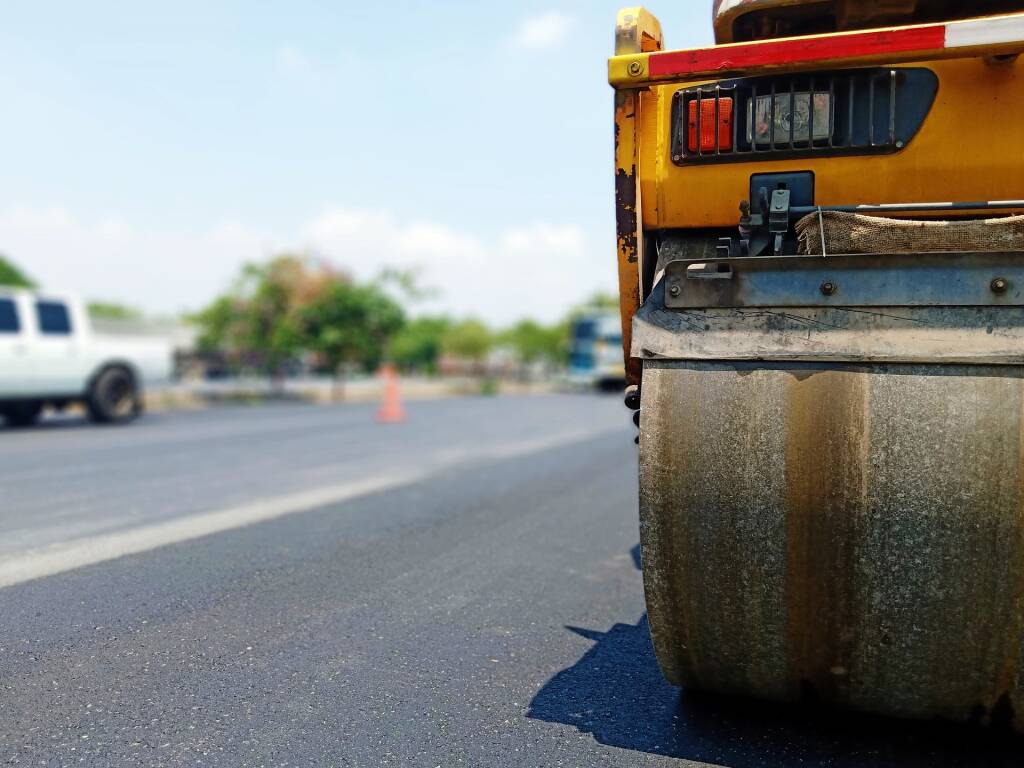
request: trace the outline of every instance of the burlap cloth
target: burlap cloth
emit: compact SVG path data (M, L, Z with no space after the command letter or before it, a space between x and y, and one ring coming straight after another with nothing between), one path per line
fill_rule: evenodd
M822 255L822 222L824 226L824 252L834 254L895 253L939 251L980 252L1024 250L1024 215L982 220L958 221L915 221L884 218L848 213L823 211L807 215L796 223L800 254Z

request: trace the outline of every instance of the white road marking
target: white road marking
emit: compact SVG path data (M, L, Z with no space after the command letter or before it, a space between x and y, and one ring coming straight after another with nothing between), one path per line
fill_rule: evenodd
M583 441L622 430L592 429L566 432L539 438L477 449L452 451L439 455L417 467L381 474L371 478L263 499L234 507L196 514L124 531L61 543L0 560L0 589L131 555L313 510L413 484L439 473L476 461L501 461Z

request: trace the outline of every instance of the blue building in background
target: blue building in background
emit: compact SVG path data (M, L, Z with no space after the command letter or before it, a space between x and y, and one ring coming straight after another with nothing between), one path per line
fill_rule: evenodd
M571 329L571 345L569 371L571 381L576 384L610 390L623 388L625 384L625 371L622 353L622 336L620 315L616 312L601 310L582 313L573 321Z

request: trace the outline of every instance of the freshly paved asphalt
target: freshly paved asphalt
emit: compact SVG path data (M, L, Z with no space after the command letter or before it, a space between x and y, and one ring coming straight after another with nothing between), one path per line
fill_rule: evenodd
M1021 765L1024 746L1017 740L971 729L899 723L679 693L663 682L655 665L645 623L636 528L636 457L628 415L615 398L552 397L464 400L413 405L406 425L377 426L369 407L275 407L154 416L125 429L100 429L69 421L30 431L0 430L0 562L139 530L165 531L165 524L264 499L410 468L421 473L346 501L120 557L0 589L0 764L42 766L625 766L707 764L731 766L868 766Z

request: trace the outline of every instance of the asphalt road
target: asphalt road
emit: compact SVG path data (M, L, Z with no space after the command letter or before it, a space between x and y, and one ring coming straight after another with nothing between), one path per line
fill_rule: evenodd
M122 430L64 422L29 431L0 430L0 596L0 764L43 766L626 766L708 764L742 767L1021 765L1024 747L1016 740L966 728L899 723L679 693L661 681L645 625L636 528L636 456L628 414L614 397L484 398L412 405L406 425L378 426L369 407L274 407L153 416Z

